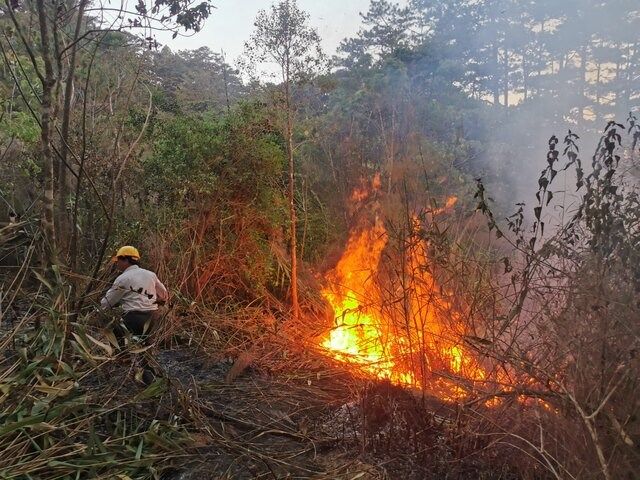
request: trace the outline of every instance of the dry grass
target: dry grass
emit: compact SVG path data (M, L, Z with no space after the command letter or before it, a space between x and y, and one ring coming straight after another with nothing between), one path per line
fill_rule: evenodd
M10 329L1 337L6 354L0 368L0 402L4 412L0 417L0 478L171 478L171 472L196 472L204 470L218 478L272 478L293 475L297 478L353 478L371 467L356 468L350 459L326 464L318 459L319 452L335 444L335 438L317 436L305 426L328 405L343 403L354 387L353 378L337 371L306 350L300 336L301 328L282 324L259 307L241 309L239 313L222 315L200 307L171 310L156 333L157 344L148 349L133 343L123 351L118 349L114 338L107 331L91 325L96 319L80 316L77 322L67 324L62 293L49 282L28 304L25 296ZM144 357L161 376L147 388L137 382ZM213 372L196 379L192 363L201 363L200 372ZM227 368L227 358L237 359L236 368ZM186 358L177 363L173 356L182 353ZM379 478L368 473L358 478Z

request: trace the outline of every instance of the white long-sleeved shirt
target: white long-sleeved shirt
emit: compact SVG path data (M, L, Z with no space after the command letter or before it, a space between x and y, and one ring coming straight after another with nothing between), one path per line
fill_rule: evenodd
M120 305L125 312L134 311L152 311L158 309L157 301L166 301L168 298L168 293L165 287L159 280L154 272L140 268L138 265L132 265L122 272L115 280L112 286L107 292L101 301L101 306L105 309L114 307Z

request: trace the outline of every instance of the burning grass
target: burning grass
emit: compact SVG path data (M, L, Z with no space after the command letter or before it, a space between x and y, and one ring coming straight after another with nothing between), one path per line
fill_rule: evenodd
M613 200L631 226L620 224L614 236L597 231L572 248L563 231L537 250L526 250L524 266L514 267L506 256L500 264L505 274L497 274L496 264L473 256L473 249L440 233L432 220L438 209L382 224L375 209L351 236L341 260L327 276L322 301L307 291L301 321L291 322L286 305L264 291L250 303L232 304L233 292L213 308L186 301L172 312L164 330L156 335L163 344L162 352L143 352L163 372L159 380L145 389L134 382L137 365L133 351L120 352L80 315L78 322L68 322L62 280L55 286L44 280L16 320L17 326L1 340L7 354L0 371L0 399L5 413L0 416L0 476L11 478L171 478L172 472L188 472L194 479L213 472L221 478L416 478L531 478L542 479L631 478L637 469L638 419L637 292L637 195ZM608 184L592 196L614 195ZM331 305L330 320L322 314L325 301ZM278 269L287 274L286 257L281 258ZM367 194L360 192L353 199L366 202Z
M9 477L70 478L87 476L93 478L197 478L214 473L220 478L267 478L293 476L300 479L405 478L466 478L467 472L490 472L509 459L486 456L497 451L491 446L499 432L495 424L477 419L491 414L482 404L462 411L422 392L371 381L360 371L317 354L312 347L321 336L320 319L307 314L297 325L285 319L286 307L266 298L263 303L221 312L194 305L174 308L157 337L165 345L143 352L162 376L156 383L146 388L135 382L138 355L134 348L120 353L100 331L84 322L63 324L60 317L47 317L41 328L31 328L34 318L25 316L7 340L16 350L3 365L4 408L11 413L2 417L2 474ZM484 440L472 432L485 431Z
M450 301L451 292L436 283L429 267L430 259L427 252L427 242L419 237L421 222L416 216L409 219L409 230L403 239L402 251L397 256L388 250L389 235L377 212L372 226L356 228L352 233L341 258L333 270L326 275L327 285L322 294L333 310L335 324L320 343L332 357L355 366L375 378L390 380L394 384L411 386L427 390L446 400L457 401L468 397L476 385L483 387L490 374L465 346L462 339L469 334L468 328ZM455 197L446 201L446 206L435 211L436 215L455 204Z
M477 460L476 468L493 458L507 476L532 475L537 478L611 478L611 471L630 472L628 464L610 464L607 454L630 461L628 447L636 443L621 424L621 419L634 429L635 420L628 413L635 401L622 405L613 400L622 385L637 385L637 377L622 358L634 351L627 340L601 337L598 328L613 328L603 316L588 326L565 307L576 298L609 288L607 283L617 277L612 260L607 267L594 258L602 274L592 279L594 286L576 277L562 237L552 237L539 252L527 252L522 265L514 268L506 256L501 261L505 273L498 273L497 262L472 255L473 238L450 240L432 219L441 209L409 215L397 222L380 222L380 208L374 203L350 236L341 259L326 276L327 285L322 294L332 307L333 323L318 343L325 352L354 372L401 387L422 401L417 410L428 417L434 399L456 406L456 414L449 413L444 417L455 420L455 440L439 451L433 439L424 439L420 433L431 428L426 424L414 431L401 425L421 425L409 412L414 408L401 394L374 395L374 410L373 418L385 418L382 426L363 440L366 446L398 456L409 439L417 445L415 452L438 450L436 457L419 457L418 462L435 462L443 456L450 456L450 471L464 476L467 457ZM590 339L610 353L600 360L606 369L587 378L583 375L588 369L586 365L597 357ZM628 287L618 313L624 318L634 309ZM590 268L591 252L574 249L572 260L579 258ZM618 439L594 419L607 407L609 419L599 419L618 433ZM618 294L596 295L595 303L609 305ZM612 341L627 353L613 354ZM566 331L568 317L577 332ZM610 448L602 441L606 436L616 448ZM613 357L619 358L617 370L613 371ZM425 407L424 398L431 398L431 405ZM567 342L581 347L572 351ZM440 431L436 439L449 438ZM598 377L609 378L605 386ZM518 459L506 457L516 451ZM567 297L568 285L575 291ZM579 400L575 392L587 395Z

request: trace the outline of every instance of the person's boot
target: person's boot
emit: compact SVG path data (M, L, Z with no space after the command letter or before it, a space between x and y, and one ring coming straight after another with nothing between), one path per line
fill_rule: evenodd
M151 385L156 379L156 375L155 374L152 370L147 367L143 367L142 377L141 377L143 385L147 386Z

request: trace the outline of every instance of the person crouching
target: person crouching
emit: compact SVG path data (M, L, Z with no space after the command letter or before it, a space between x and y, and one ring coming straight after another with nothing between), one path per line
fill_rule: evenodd
M113 259L117 270L121 272L100 302L103 310L119 306L123 309L122 322L128 331L137 336L145 336L160 319L158 307L168 301L168 292L166 288L158 278L154 272L139 267L140 255L137 249L132 246L123 246L117 252ZM125 333L119 324L115 326L114 332L120 344L124 339Z

